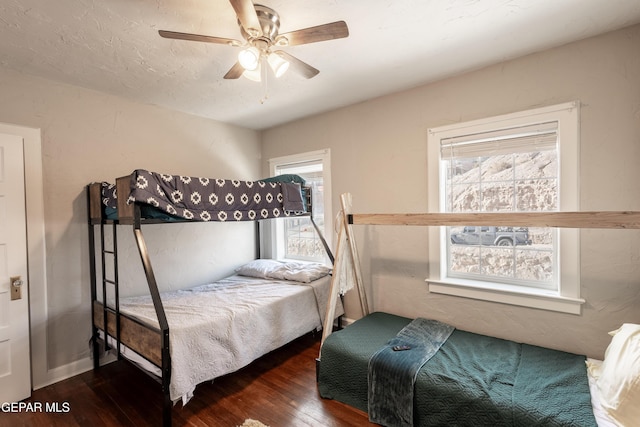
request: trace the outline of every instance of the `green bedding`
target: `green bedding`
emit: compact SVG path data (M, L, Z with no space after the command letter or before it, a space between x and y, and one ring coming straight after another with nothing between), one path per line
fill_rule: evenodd
M419 371L414 389L414 425L419 426L596 426L591 406L584 356L531 346L462 331L455 330L441 348ZM329 336L323 345L318 375L318 386L321 397L337 400L367 412L367 375L369 358L412 320L378 311Z

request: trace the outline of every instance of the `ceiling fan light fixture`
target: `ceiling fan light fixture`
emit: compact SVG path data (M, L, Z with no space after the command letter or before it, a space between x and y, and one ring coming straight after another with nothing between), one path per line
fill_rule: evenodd
M291 64L277 52L273 52L268 55L267 60L277 79L278 78L285 74Z
M309 79L317 75L320 71L283 50L275 50L281 47L302 45L349 37L349 31L347 25L343 20L292 31L283 34L279 34L280 24L279 14L274 10L266 6L254 3L254 0L229 0L236 14L239 27L243 41L221 37L171 31L159 30L159 34L162 38L221 44L240 48L237 60L224 76L224 79L239 79L243 74L254 80L262 81L265 86L270 67L276 77L281 77L289 68L304 78Z
M245 70L241 75L248 79L257 82L261 82L262 78L261 77L262 72L261 71L261 66L259 62L258 61L258 65L252 70Z
M251 46L251 47L241 50L238 55L238 60L239 62L245 70L252 71L257 69L259 65L260 59L260 52L255 46Z

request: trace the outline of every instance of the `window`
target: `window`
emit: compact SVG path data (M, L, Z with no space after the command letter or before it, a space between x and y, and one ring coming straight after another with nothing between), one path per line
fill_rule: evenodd
M578 210L577 176L578 146L578 103L571 103L433 129L429 130L429 210L433 212L494 212L569 211ZM580 314L579 281L578 231L569 229L501 227L488 226L444 227L430 231L430 265L429 290L434 292Z
M330 246L330 237L329 233L332 229L331 221L330 166L330 153L329 149L320 151L277 158L269 161L271 173L274 176L285 174L295 174L301 176L312 190L313 219ZM279 259L287 259L326 262L328 258L321 239L309 218L302 217L273 221L272 234L272 257Z

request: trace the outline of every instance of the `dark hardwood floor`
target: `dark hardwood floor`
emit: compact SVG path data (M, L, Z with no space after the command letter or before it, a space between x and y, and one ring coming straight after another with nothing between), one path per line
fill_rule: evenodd
M198 386L191 401L184 408L180 403L173 407L173 426L207 426L234 427L242 424L246 418L256 419L271 427L298 426L326 427L357 426L376 426L368 421L367 414L338 402L320 398L316 388L315 359L318 354L320 337L309 334L263 357L240 371ZM162 426L162 395L159 384L127 362L119 361L33 392L32 397L24 402L42 406L42 412L0 412L0 427L30 426ZM60 412L56 413L45 410L56 404Z

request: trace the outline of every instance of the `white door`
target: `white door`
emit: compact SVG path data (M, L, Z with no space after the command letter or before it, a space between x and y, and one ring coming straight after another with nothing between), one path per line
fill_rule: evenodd
M0 133L0 402L16 402L31 396L30 361L30 347L28 305L27 258L24 174L24 162L23 139L19 136ZM21 286L11 287L11 278L16 282L18 276L22 282Z

